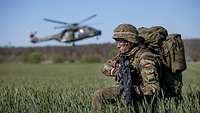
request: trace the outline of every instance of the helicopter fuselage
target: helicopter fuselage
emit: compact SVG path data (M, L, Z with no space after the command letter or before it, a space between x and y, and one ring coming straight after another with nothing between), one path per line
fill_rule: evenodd
M79 22L75 23L69 23L61 21L54 20L46 18L43 20L50 22L64 25L62 26L53 27L56 29L61 28L66 28L63 31L57 34L50 35L42 37L38 37L34 35L37 33L32 33L28 36L31 38L31 42L34 43L42 42L51 40L55 40L61 42L68 43L73 42L74 45L74 42L88 38L101 35L101 31L94 28L86 25L81 25L85 22L97 16L95 14L86 18Z
M87 38L88 38L101 35L101 31L91 27L87 26L83 26L79 28L76 32L72 31L64 30L60 38L61 38L61 41L67 43L80 40Z

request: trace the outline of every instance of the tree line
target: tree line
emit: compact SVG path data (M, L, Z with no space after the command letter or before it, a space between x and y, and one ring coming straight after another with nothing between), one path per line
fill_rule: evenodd
M102 44L97 44L81 45L73 47L74 46L55 46L35 47L0 47L0 62L28 62L32 63L51 62L57 63L68 62L102 62L104 61L111 56L116 53L115 50L116 50L114 44L110 43L106 43Z
M81 45L73 47L74 46L55 46L35 47L11 47L7 46L3 47L0 47L0 62L8 62L27 63L54 63L75 62L89 62L91 63L102 62L106 61L106 59L110 58L115 55L116 55L116 45L113 43L106 43L102 44L95 44ZM198 47L200 44L200 39L186 39L184 40L185 48L185 53L187 61L193 61L195 62L200 60L200 47Z

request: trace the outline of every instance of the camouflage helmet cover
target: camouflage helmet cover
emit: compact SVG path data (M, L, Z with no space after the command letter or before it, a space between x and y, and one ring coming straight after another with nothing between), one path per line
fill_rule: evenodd
M130 24L121 24L117 26L114 30L113 35L113 39L117 40L122 39L123 39L130 42L134 43L138 43L138 33L137 28Z

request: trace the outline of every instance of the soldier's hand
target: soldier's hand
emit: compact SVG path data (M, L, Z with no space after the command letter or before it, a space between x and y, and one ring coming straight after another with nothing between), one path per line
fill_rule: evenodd
M119 67L119 65L115 59L110 59L112 60L109 60L106 62L114 68Z

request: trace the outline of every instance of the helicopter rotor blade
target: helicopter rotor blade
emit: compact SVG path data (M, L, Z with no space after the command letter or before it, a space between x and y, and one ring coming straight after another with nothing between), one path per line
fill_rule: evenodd
M54 23L63 24L67 25L68 23L60 21L50 19L44 18L44 21L46 21Z
M98 23L87 23L90 25L101 25L105 24L100 22Z
M81 24L97 16L95 13L94 15L92 15L86 18L79 22L79 24Z
M69 26L57 26L55 27L54 28L54 29L67 28Z

